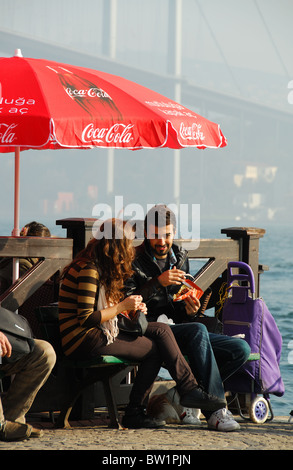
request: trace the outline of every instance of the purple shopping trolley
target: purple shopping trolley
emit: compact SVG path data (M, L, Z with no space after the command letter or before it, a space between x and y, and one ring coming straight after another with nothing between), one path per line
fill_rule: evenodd
M249 419L257 423L263 423L269 419L273 419L273 413L269 398L270 393L281 397L284 393L284 386L279 367L282 344L282 338L276 324L263 299L255 297L255 285L253 272L248 264L241 262L229 262L227 275L228 295L223 308L223 333L229 336L240 335L247 341L251 349L250 359L232 376L225 381L225 390L231 392L237 406L240 416L245 419ZM233 275L233 269L238 271ZM258 397L259 393L263 397ZM240 405L241 401L245 403Z

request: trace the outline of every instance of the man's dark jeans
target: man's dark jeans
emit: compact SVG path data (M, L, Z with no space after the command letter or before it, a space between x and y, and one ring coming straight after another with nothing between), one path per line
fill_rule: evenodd
M204 389L208 393L224 399L224 390L223 381L237 371L247 360L251 351L247 342L243 339L230 337L224 335L209 333L203 324L191 322L173 325L170 325L179 346L184 355L187 356L191 369L197 381Z

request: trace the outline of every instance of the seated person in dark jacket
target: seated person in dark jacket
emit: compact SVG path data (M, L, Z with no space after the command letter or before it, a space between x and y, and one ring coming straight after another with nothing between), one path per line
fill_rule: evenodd
M209 333L203 324L192 322L192 319L200 307L200 302L191 296L181 302L173 302L173 296L179 289L185 274L189 272L189 263L187 251L173 243L176 227L176 219L174 214L166 205L156 205L147 214L144 227L145 237L143 244L137 247L135 260L133 264L134 274L126 283L126 294L140 294L147 306L148 312L147 317L149 321L160 321L160 316L164 315L175 324L170 325L181 350L188 358L192 370L198 382L207 393L224 398L224 391L223 382L245 363L250 353L250 346L242 339ZM209 428L221 431L232 431L240 428L228 409L224 408L212 413L202 410L207 420Z

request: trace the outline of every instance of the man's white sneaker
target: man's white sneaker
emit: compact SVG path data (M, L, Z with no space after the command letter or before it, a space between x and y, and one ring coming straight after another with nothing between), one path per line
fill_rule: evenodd
M231 412L225 408L224 408L214 412L207 421L208 427L210 429L227 432L230 431L234 431L240 429L240 425L235 421Z
M180 419L182 424L187 424L200 425L201 423L200 419L198 419L195 415L193 411L196 411L196 409L194 410L190 408L183 408L182 414L180 415Z

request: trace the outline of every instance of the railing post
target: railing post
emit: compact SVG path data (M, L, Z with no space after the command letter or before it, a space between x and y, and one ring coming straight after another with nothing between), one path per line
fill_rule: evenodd
M254 274L255 280L256 295L259 296L259 274L260 270L259 265L259 239L263 237L265 233L265 229L258 228L242 227L229 227L231 228L222 229L221 232L225 234L229 237L235 240L239 240L239 260L249 264Z
M81 250L85 248L90 239L93 238L92 230L93 226L98 220L94 218L67 218L65 219L56 220L56 225L60 225L67 230L67 238L73 238L73 257L75 257Z

